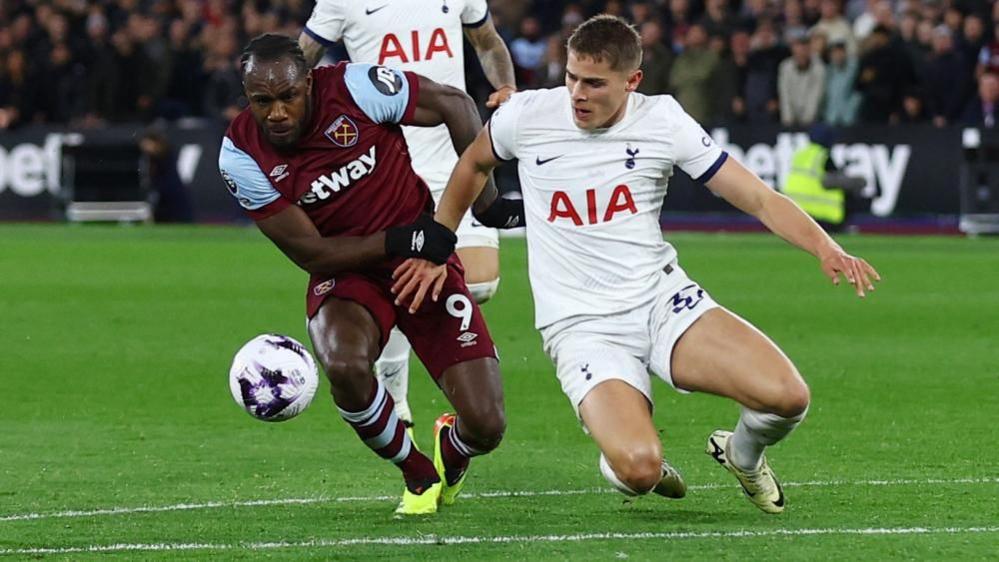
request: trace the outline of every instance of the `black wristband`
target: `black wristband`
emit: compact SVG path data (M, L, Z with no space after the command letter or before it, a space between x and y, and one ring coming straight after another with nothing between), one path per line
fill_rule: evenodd
M446 227L435 221L427 213L419 217L413 224L393 227L386 230L385 239L385 249L388 256L411 258L409 257L425 259L439 265L446 263L453 252L457 239L456 235Z
M473 216L483 225L491 228L506 229L525 226L526 220L524 209L524 204L522 199L508 199L501 197L497 197L491 205L486 209L477 213L473 209Z

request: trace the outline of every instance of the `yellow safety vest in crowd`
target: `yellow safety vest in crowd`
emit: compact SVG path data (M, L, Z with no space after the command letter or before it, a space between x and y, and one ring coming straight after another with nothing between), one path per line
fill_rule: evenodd
M793 155L790 171L786 179L783 192L792 199L806 212L815 219L834 224L841 224L845 217L845 193L839 189L825 189L822 184L829 152L825 147L814 143L809 143Z

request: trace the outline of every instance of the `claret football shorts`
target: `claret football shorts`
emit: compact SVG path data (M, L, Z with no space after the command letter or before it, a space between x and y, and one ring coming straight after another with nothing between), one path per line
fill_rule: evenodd
M313 277L310 281L307 296L307 315L312 318L328 298L333 297L356 302L368 310L381 331L381 347L387 342L392 327L397 325L410 342L414 351L435 381L451 366L467 361L487 357L497 358L497 352L480 309L465 285L464 272L457 257L452 255L447 265L448 274L438 301L432 301L429 294L415 314L410 314L406 305L396 306L391 291L392 281L389 273L380 275L355 273L344 273L328 278Z

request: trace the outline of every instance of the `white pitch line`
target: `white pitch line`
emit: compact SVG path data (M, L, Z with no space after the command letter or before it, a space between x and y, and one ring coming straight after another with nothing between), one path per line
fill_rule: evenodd
M160 506L117 507L88 510L73 510L44 513L25 513L0 516L0 523L5 522L62 518L76 518L209 509L289 505L302 505L328 503L381 501L397 500L398 496L379 495L373 496L324 497L304 498L266 499L227 502L217 501L198 503L184 503ZM849 481L842 480L787 482L782 485L789 488L798 487L877 486L989 484L999 483L999 477L989 478L869 480ZM496 491L464 494L462 500L533 497L614 494L618 493L605 487L573 490L513 491ZM705 484L688 486L688 490L738 489L728 484Z
M14 514L0 517L0 522L60 518L89 517L107 515L119 515L207 509L219 508L288 505L303 505L319 503L381 501L398 499L398 496L377 496L296 498L270 499L224 502L216 501L202 503L185 503L161 506L117 507L92 510L75 510L47 513Z
M865 536L999 533L999 527L949 527L937 528L915 527L877 528L847 528L781 529L760 531L746 530L695 532L589 533L565 535L454 536L429 535L390 537L362 537L342 539L318 539L298 542L288 541L266 542L222 543L125 543L105 545L90 545L81 547L0 549L0 555L35 555L89 553L216 550L260 550L343 547L356 546L403 546L532 543L550 543L619 540L651 540L743 539L752 538L847 535L852 536Z

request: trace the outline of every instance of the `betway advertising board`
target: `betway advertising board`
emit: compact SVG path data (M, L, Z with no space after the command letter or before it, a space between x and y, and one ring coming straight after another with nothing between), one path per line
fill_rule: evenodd
M110 147L136 145L146 128L140 126L118 126L99 129L70 130L57 128L32 126L16 131L0 131L0 220L13 221L62 220L61 189L64 184L62 159L64 146L86 144ZM220 143L225 130L220 127L199 127L195 128L170 128L165 131L171 143L179 176L187 186L198 219L208 221L225 221L242 217L238 207L226 190L218 171L217 163Z
M881 217L927 214L956 215L959 211L959 191L960 171L963 160L962 128L908 127L853 128L841 130L831 152L832 162L849 174L865 178L867 184L863 195L870 204L869 213ZM728 127L709 129L709 133L717 144L772 186L781 187L789 170L793 153L808 141L807 133L784 131L778 128ZM671 181L664 211L735 211L732 207L678 172Z
M859 175L867 180L866 195L870 202L870 213L882 217L927 214L953 215L958 213L960 168L962 163L961 128L908 127L843 129L831 153L833 161L851 175ZM104 129L80 130L34 127L12 132L0 131L0 220L61 220L59 197L62 184L62 148L68 144L90 143L108 145L136 143L143 132L141 127L118 126ZM217 169L219 145L224 130L220 127L170 128L166 133L174 148L178 173L187 186L195 208L196 219L204 221L225 221L240 218L241 213L228 193ZM767 128L738 126L708 129L715 142L772 186L781 186L788 170L793 152L807 141L806 133ZM730 206L678 171L672 180L664 208L665 212L735 212Z

